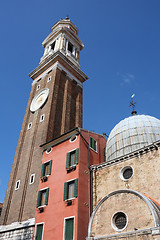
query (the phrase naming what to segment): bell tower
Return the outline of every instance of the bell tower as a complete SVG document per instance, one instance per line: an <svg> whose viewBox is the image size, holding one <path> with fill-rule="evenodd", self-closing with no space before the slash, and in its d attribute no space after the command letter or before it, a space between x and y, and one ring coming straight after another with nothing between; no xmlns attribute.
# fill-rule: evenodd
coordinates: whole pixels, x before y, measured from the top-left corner
<svg viewBox="0 0 160 240"><path fill-rule="evenodd" d="M47 142L61 135L67 131L76 127L82 127L82 104L83 82L89 78L80 70L79 59L79 54L84 46L78 36L78 28L71 22L69 18L59 20L51 29L51 32L42 44L44 48L44 53L40 61L39 66L32 71L29 75L33 81L30 95L23 122L16 150L10 177L6 193L2 215L0 219L0 224L5 225L15 222L21 222L29 219L34 218L35 212L38 186L39 182L42 153L39 146L45 142Z"/></svg>

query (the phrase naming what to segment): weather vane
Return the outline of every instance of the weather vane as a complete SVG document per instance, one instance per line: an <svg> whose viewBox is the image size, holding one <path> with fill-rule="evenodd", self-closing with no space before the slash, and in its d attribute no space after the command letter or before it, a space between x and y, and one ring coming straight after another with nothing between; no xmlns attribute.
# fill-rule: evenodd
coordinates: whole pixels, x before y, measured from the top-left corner
<svg viewBox="0 0 160 240"><path fill-rule="evenodd" d="M132 107L132 109L133 109L131 113L133 114L131 115L136 115L137 113L135 110L135 106L136 102L133 101L133 99L135 96L135 94L134 94L131 96L130 107Z"/></svg>

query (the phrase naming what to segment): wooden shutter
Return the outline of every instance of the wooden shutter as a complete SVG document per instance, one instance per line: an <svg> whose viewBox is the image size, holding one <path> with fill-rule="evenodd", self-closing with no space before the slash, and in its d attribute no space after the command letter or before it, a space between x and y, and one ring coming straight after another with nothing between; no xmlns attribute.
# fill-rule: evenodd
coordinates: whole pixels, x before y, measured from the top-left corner
<svg viewBox="0 0 160 240"><path fill-rule="evenodd" d="M92 137L92 146L91 146L94 150L94 139Z"/></svg>
<svg viewBox="0 0 160 240"><path fill-rule="evenodd" d="M78 179L75 179L74 184L74 197L76 198L78 195Z"/></svg>
<svg viewBox="0 0 160 240"><path fill-rule="evenodd" d="M65 201L68 197L68 183L66 181L64 184L64 199Z"/></svg>
<svg viewBox="0 0 160 240"><path fill-rule="evenodd" d="M52 162L52 160L50 160L49 165L49 176L51 174Z"/></svg>
<svg viewBox="0 0 160 240"><path fill-rule="evenodd" d="M69 168L70 164L70 153L71 152L67 153L66 160L66 169Z"/></svg>
<svg viewBox="0 0 160 240"><path fill-rule="evenodd" d="M95 139L94 142L94 150L97 151L97 143Z"/></svg>
<svg viewBox="0 0 160 240"><path fill-rule="evenodd" d="M48 205L48 201L49 191L49 187L48 189L47 187L46 192L45 205Z"/></svg>
<svg viewBox="0 0 160 240"><path fill-rule="evenodd" d="M92 142L93 138L91 136L90 138L90 146L92 149Z"/></svg>
<svg viewBox="0 0 160 240"><path fill-rule="evenodd" d="M45 164L46 163L42 164L41 174L41 178L44 177L45 171Z"/></svg>
<svg viewBox="0 0 160 240"><path fill-rule="evenodd" d="M78 164L79 154L79 149L77 147L75 155L75 164Z"/></svg>
<svg viewBox="0 0 160 240"><path fill-rule="evenodd" d="M39 191L38 194L37 205L37 209L41 204L41 191Z"/></svg>
<svg viewBox="0 0 160 240"><path fill-rule="evenodd" d="M38 224L37 227L36 236L36 240L42 240L43 226L43 224Z"/></svg>
<svg viewBox="0 0 160 240"><path fill-rule="evenodd" d="M74 224L74 219L72 218L68 219L66 219L65 222L65 240L73 240L73 234L74 230L73 232Z"/></svg>

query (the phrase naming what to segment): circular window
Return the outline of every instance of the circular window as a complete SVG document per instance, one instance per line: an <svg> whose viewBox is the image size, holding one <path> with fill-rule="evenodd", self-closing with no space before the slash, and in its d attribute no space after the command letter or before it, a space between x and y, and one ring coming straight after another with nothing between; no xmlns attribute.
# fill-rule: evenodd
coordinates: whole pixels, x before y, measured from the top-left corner
<svg viewBox="0 0 160 240"><path fill-rule="evenodd" d="M77 137L78 136L74 135L70 138L70 142L72 142L76 141Z"/></svg>
<svg viewBox="0 0 160 240"><path fill-rule="evenodd" d="M126 228L127 224L128 223L126 214L122 212L118 212L115 214L114 215L112 219L112 226L114 229L114 230L118 231L122 231Z"/></svg>
<svg viewBox="0 0 160 240"><path fill-rule="evenodd" d="M52 147L51 147L46 150L46 154L48 154L52 151Z"/></svg>
<svg viewBox="0 0 160 240"><path fill-rule="evenodd" d="M133 168L129 166L124 167L121 171L120 174L121 179L125 181L129 180L133 175Z"/></svg>

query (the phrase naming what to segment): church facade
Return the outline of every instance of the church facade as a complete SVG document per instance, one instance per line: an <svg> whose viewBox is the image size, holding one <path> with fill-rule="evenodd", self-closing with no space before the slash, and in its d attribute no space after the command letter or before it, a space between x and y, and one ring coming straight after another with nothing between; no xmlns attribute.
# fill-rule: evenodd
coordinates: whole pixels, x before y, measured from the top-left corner
<svg viewBox="0 0 160 240"><path fill-rule="evenodd" d="M102 164L91 166L93 174L93 212L90 219L88 230L88 239L160 239L160 220L159 175L160 169L159 165L160 157L160 143L159 139L160 135L160 120L150 116L144 115L134 115L123 120L114 127L109 136L106 146L106 161Z"/></svg>
<svg viewBox="0 0 160 240"><path fill-rule="evenodd" d="M48 240L52 239L61 240L107 240L116 239L147 240L160 239L160 189L159 185L160 161L160 120L146 115L138 115L134 111L132 116L123 120L114 127L107 140L103 135L82 129L82 123L83 83L89 78L80 70L79 55L84 46L78 36L78 28L67 18L60 20L51 28L51 32L43 42L44 52L38 67L29 74L33 81L32 87L19 138L0 219L0 240L12 239L16 240L25 239Z"/></svg>

